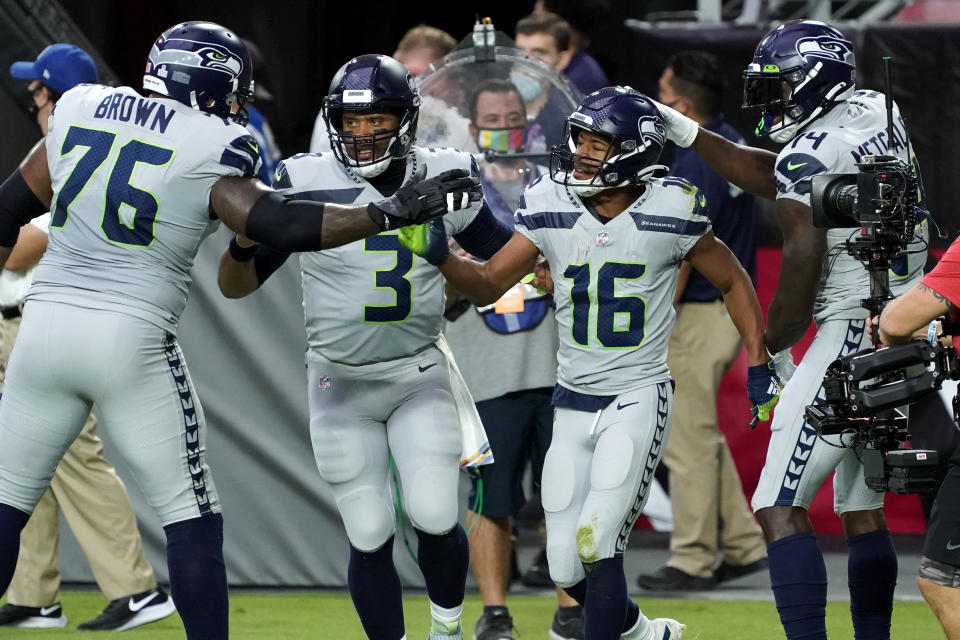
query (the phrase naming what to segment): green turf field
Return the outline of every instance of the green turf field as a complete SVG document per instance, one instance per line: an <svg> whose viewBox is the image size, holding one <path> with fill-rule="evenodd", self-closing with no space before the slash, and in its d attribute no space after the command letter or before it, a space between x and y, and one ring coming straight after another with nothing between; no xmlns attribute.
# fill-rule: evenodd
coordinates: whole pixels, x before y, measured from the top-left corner
<svg viewBox="0 0 960 640"><path fill-rule="evenodd" d="M231 637L236 639L279 640L362 640L364 635L346 593L321 592L284 594L253 592L234 592L231 597ZM640 599L639 603L649 617L675 617L688 625L683 640L767 640L784 638L774 606L771 602L744 602ZM97 592L66 592L63 596L63 605L70 624L63 630L0 629L1 640L53 640L102 637L107 633L77 632L76 624L95 616L106 603ZM510 597L509 603L519 640L546 640L555 605L553 598L546 595L519 595ZM894 610L892 637L898 640L932 640L943 637L938 623L923 602L896 602ZM173 617L124 633L124 637L133 640L171 640L185 638L179 618ZM419 640L426 637L429 613L425 596L405 597L408 640ZM847 603L829 603L828 608L828 632L831 638L848 639L853 637ZM472 595L467 598L464 619L467 624L465 639L472 639L472 627L482 608L478 596Z"/></svg>

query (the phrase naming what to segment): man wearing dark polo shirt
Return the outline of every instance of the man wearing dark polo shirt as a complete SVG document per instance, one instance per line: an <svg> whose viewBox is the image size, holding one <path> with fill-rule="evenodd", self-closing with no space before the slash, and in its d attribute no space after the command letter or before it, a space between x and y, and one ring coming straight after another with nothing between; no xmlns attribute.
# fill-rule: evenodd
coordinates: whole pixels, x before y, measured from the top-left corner
<svg viewBox="0 0 960 640"><path fill-rule="evenodd" d="M663 459L669 472L669 487L675 525L670 540L671 555L664 567L649 575L638 576L639 586L653 590L711 590L720 581L731 579L766 568L766 551L761 529L754 519L727 444L717 425L716 398L721 378L740 351L740 337L724 306L721 294L703 276L683 263L675 302L678 314L669 345L668 364L676 384L673 428ZM706 197L706 213L710 217L716 237L727 244L753 278L755 274L754 198L724 180L690 149L678 148L670 174L687 179ZM707 53L689 51L672 56L660 80L660 101L680 111L709 130L734 141L742 142L741 136L718 113L723 89L722 74L715 58Z"/></svg>

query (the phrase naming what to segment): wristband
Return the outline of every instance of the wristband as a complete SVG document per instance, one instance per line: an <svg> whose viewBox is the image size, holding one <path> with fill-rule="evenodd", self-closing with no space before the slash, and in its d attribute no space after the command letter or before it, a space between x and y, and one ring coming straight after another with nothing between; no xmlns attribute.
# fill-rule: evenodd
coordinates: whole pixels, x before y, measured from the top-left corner
<svg viewBox="0 0 960 640"><path fill-rule="evenodd" d="M256 244L250 247L241 247L237 242L236 235L229 241L228 249L231 256L236 262L247 262L253 259L258 250L259 246Z"/></svg>
<svg viewBox="0 0 960 640"><path fill-rule="evenodd" d="M928 325L927 334L926 340L931 343L935 343L936 341L939 322L935 320Z"/></svg>

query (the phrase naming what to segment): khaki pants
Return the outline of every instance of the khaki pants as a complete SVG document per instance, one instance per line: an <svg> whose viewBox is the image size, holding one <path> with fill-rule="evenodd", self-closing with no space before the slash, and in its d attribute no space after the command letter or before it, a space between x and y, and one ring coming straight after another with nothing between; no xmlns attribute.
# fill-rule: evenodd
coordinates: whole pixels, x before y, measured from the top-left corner
<svg viewBox="0 0 960 640"><path fill-rule="evenodd" d="M35 607L47 606L60 601L60 574L57 568L59 513L61 509L89 562L96 581L105 597L111 600L153 589L157 584L152 570L144 555L135 517L123 484L102 454L103 443L94 433L96 419L91 413L78 437L65 454L52 479L50 489L43 495L22 533L17 566L6 599L12 604ZM21 319L0 320L0 383L3 378Z"/></svg>
<svg viewBox="0 0 960 640"><path fill-rule="evenodd" d="M663 459L669 471L669 485L674 521L670 544L671 556L667 564L694 576L709 577L721 552L726 562L736 565L748 564L765 556L765 546L760 528L754 519L743 491L736 468L725 439L719 430L716 409L716 399L721 378L739 352L740 337L721 300L711 303L684 303L679 306L676 323L669 342L668 364L676 384L672 430Z"/></svg>

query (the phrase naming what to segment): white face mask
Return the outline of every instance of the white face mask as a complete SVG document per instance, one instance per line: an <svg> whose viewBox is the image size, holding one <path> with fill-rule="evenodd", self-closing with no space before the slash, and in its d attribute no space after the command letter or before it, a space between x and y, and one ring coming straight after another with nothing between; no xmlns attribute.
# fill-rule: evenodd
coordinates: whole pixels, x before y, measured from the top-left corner
<svg viewBox="0 0 960 640"><path fill-rule="evenodd" d="M517 89L526 104L528 104L535 99L541 94L543 89L540 83L535 79L523 73L511 71L509 75L509 80Z"/></svg>

